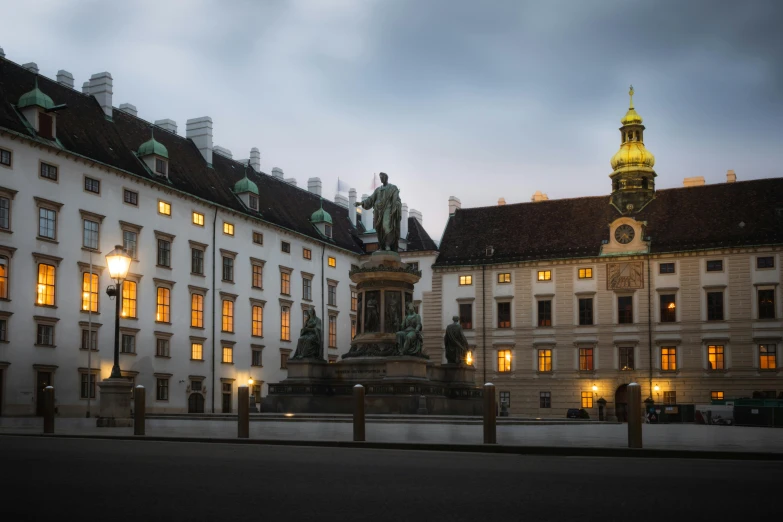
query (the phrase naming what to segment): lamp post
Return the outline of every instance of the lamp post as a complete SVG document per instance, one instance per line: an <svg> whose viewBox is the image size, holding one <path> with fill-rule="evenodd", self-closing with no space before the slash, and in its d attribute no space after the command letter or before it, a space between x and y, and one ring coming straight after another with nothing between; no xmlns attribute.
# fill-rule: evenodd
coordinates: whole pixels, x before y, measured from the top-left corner
<svg viewBox="0 0 783 522"><path fill-rule="evenodd" d="M126 278L132 259L121 245L116 245L114 250L107 254L106 258L111 278L116 281L116 285L107 288L107 295L116 299L114 351L114 362L111 373L110 379L119 379L122 377L119 364L120 316L122 293L122 282Z"/></svg>

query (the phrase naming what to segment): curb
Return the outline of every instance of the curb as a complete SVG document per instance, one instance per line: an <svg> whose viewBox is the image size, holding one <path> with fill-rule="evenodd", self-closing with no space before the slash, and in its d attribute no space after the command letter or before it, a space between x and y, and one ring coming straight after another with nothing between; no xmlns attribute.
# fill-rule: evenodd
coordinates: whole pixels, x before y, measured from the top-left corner
<svg viewBox="0 0 783 522"><path fill-rule="evenodd" d="M731 452L708 450L644 449L616 448L570 447L502 445L426 443L331 441L290 440L276 439L200 438L181 437L89 435L4 433L0 437L23 437L139 441L162 442L210 443L227 444L283 446L401 450L525 455L530 456L563 456L677 459L723 460L772 461L783 461L783 453L755 452Z"/></svg>

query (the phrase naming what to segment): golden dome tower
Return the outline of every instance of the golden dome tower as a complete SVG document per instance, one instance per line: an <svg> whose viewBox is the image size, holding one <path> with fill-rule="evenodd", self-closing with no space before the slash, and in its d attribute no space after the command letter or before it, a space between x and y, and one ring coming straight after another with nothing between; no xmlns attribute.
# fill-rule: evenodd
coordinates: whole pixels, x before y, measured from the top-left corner
<svg viewBox="0 0 783 522"><path fill-rule="evenodd" d="M654 197L654 187L656 174L653 168L656 158L644 147L643 134L645 128L642 124L642 117L634 110L633 99L634 90L631 85L629 93L630 101L629 109L621 121L621 143L620 150L611 158L611 165L614 171L610 175L612 182L612 190L610 204L616 208L620 213L626 215L636 213L646 206Z"/></svg>

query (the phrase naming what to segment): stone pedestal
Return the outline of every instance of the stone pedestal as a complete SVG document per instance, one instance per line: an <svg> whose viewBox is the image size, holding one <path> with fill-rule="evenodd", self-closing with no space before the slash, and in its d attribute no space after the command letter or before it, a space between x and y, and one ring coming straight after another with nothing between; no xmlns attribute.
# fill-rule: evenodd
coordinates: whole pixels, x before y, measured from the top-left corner
<svg viewBox="0 0 783 522"><path fill-rule="evenodd" d="M124 378L114 379L110 378L97 383L100 391L99 404L99 415L97 422L97 427L131 427L133 423L131 416L132 383L128 380Z"/></svg>

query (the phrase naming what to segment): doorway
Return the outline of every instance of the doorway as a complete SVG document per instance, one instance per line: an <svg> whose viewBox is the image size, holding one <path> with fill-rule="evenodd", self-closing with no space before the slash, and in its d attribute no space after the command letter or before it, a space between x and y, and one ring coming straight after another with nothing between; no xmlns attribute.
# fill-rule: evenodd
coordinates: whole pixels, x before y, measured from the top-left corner
<svg viewBox="0 0 783 522"><path fill-rule="evenodd" d="M45 399L45 395L44 391L46 387L52 385L52 372L46 371L37 371L36 390L36 416L44 416Z"/></svg>
<svg viewBox="0 0 783 522"><path fill-rule="evenodd" d="M204 413L204 403L205 403L203 395L200 393L191 393L188 399L188 413Z"/></svg>

